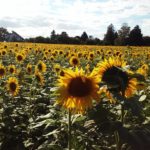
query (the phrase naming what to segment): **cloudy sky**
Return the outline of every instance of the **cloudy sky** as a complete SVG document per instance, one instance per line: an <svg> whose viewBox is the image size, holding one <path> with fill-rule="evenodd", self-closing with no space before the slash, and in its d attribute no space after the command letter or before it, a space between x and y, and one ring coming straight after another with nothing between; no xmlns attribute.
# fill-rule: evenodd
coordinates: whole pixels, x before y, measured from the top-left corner
<svg viewBox="0 0 150 150"><path fill-rule="evenodd" d="M65 31L71 36L81 35L83 31L86 31L88 34L102 39L105 33L106 33L107 27L110 23L114 24L116 30L118 30L122 24L126 22L132 28L137 24L141 27L143 35L150 35L150 0L0 0L0 26L7 28L9 31L14 30L25 38L29 37L33 37L41 35L46 37L50 35L50 32L54 29L58 33Z"/></svg>

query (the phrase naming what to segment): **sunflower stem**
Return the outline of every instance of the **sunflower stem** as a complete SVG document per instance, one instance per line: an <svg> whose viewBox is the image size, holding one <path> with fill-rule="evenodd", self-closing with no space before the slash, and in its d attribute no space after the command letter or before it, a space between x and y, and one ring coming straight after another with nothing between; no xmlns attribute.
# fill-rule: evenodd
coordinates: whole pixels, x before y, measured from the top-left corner
<svg viewBox="0 0 150 150"><path fill-rule="evenodd" d="M123 127L124 123L124 118L125 112L124 111L124 107L125 106L121 105L121 122Z"/></svg>
<svg viewBox="0 0 150 150"><path fill-rule="evenodd" d="M120 133L116 130L114 133L116 144L116 150L121 150L122 144L119 134ZM124 110L124 106L122 104L121 107L121 122L123 127L124 121L124 114L125 114Z"/></svg>
<svg viewBox="0 0 150 150"><path fill-rule="evenodd" d="M125 113L124 106L125 105L121 104L121 122L123 127L124 123L124 119ZM125 91L124 92L123 90L122 95L125 99Z"/></svg>
<svg viewBox="0 0 150 150"><path fill-rule="evenodd" d="M115 131L114 134L116 142L116 150L121 150L122 144L119 134L119 132L117 131ZM124 119L125 115L124 105L122 104L121 104L121 122L123 127L124 123ZM122 96L125 97L125 93L123 92Z"/></svg>
<svg viewBox="0 0 150 150"><path fill-rule="evenodd" d="M118 131L115 131L114 133L116 144L116 150L121 150L121 145L123 144L121 144L119 135Z"/></svg>
<svg viewBox="0 0 150 150"><path fill-rule="evenodd" d="M71 136L71 111L72 110L68 109L68 150L71 150L72 147L71 142L72 138L71 140L72 137Z"/></svg>

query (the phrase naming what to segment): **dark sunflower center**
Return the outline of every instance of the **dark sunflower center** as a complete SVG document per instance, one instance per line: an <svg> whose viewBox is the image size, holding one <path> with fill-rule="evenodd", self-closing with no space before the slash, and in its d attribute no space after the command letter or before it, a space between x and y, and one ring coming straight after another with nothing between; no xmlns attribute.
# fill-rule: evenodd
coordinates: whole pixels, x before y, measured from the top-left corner
<svg viewBox="0 0 150 150"><path fill-rule="evenodd" d="M14 68L10 68L10 73L13 73L14 72Z"/></svg>
<svg viewBox="0 0 150 150"><path fill-rule="evenodd" d="M58 67L55 68L56 72L59 72L60 70L60 68L56 68Z"/></svg>
<svg viewBox="0 0 150 150"><path fill-rule="evenodd" d="M41 82L41 78L40 75L36 75L36 80L39 82Z"/></svg>
<svg viewBox="0 0 150 150"><path fill-rule="evenodd" d="M20 54L17 58L18 61L21 61L23 59L21 55Z"/></svg>
<svg viewBox="0 0 150 150"><path fill-rule="evenodd" d="M0 71L0 75L4 75L5 72L3 68L1 68Z"/></svg>
<svg viewBox="0 0 150 150"><path fill-rule="evenodd" d="M10 82L10 87L11 91L15 91L17 87L16 83L12 82L11 84Z"/></svg>
<svg viewBox="0 0 150 150"><path fill-rule="evenodd" d="M38 69L41 70L42 70L42 64L38 64Z"/></svg>
<svg viewBox="0 0 150 150"><path fill-rule="evenodd" d="M128 74L120 69L114 66L110 68L109 68L105 71L103 75L102 80L103 81L111 88L118 91L125 91L125 90L128 85L128 80L129 82L128 75Z"/></svg>
<svg viewBox="0 0 150 150"><path fill-rule="evenodd" d="M30 71L31 73L31 68L30 67L27 68L29 73Z"/></svg>
<svg viewBox="0 0 150 150"><path fill-rule="evenodd" d="M7 53L4 51L1 53L4 55Z"/></svg>
<svg viewBox="0 0 150 150"><path fill-rule="evenodd" d="M78 64L78 60L77 59L73 59L72 61L74 65L77 65Z"/></svg>
<svg viewBox="0 0 150 150"><path fill-rule="evenodd" d="M81 57L83 55L80 53L79 52L78 57Z"/></svg>
<svg viewBox="0 0 150 150"><path fill-rule="evenodd" d="M71 82L70 82L68 87L68 91L71 96L78 97L82 97L87 96L91 93L92 87L92 83L90 79L85 78L84 81L81 77L77 77L73 79L72 78Z"/></svg>
<svg viewBox="0 0 150 150"><path fill-rule="evenodd" d="M61 70L60 72L60 76L64 76L65 75L64 71Z"/></svg>

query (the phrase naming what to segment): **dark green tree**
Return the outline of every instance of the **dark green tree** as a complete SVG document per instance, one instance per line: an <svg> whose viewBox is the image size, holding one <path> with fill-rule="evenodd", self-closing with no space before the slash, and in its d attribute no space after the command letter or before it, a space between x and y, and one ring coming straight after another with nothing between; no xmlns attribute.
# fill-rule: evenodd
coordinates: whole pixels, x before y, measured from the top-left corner
<svg viewBox="0 0 150 150"><path fill-rule="evenodd" d="M88 36L86 32L84 31L81 36L80 39L81 39L81 43L86 44L87 40L88 40Z"/></svg>
<svg viewBox="0 0 150 150"><path fill-rule="evenodd" d="M127 45L128 40L130 32L130 28L127 23L123 23L121 28L120 29L119 31L118 29L118 38L115 39L115 45Z"/></svg>
<svg viewBox="0 0 150 150"><path fill-rule="evenodd" d="M150 46L150 36L144 36L143 39L143 45L148 46Z"/></svg>
<svg viewBox="0 0 150 150"><path fill-rule="evenodd" d="M0 27L0 41L5 41L6 40L6 36L10 33L7 31L8 30L2 27Z"/></svg>
<svg viewBox="0 0 150 150"><path fill-rule="evenodd" d="M117 35L114 28L113 24L110 24L107 29L107 31L104 37L104 43L107 45L114 45L114 41L115 41Z"/></svg>
<svg viewBox="0 0 150 150"><path fill-rule="evenodd" d="M36 37L35 36L34 42L37 43L49 43L50 40L47 36L47 38L40 36Z"/></svg>
<svg viewBox="0 0 150 150"><path fill-rule="evenodd" d="M142 35L140 27L137 25L131 30L131 31L129 35L129 45L135 46L139 46L143 45L143 35Z"/></svg>
<svg viewBox="0 0 150 150"><path fill-rule="evenodd" d="M63 31L59 36L58 34L58 42L64 44L69 44L70 43L70 39L67 33L68 32Z"/></svg>
<svg viewBox="0 0 150 150"><path fill-rule="evenodd" d="M55 31L54 29L51 33L50 38L50 42L55 44L56 42L57 44L57 36Z"/></svg>

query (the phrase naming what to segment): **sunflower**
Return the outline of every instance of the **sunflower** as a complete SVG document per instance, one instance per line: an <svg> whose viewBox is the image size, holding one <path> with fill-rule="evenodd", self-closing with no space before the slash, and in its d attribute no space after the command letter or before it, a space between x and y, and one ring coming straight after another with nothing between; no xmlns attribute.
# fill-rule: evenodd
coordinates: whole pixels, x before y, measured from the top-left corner
<svg viewBox="0 0 150 150"><path fill-rule="evenodd" d="M44 78L40 72L36 71L35 70L35 75L34 73L36 81L41 85L44 85Z"/></svg>
<svg viewBox="0 0 150 150"><path fill-rule="evenodd" d="M3 56L6 55L7 51L6 53L6 50L2 50L2 54Z"/></svg>
<svg viewBox="0 0 150 150"><path fill-rule="evenodd" d="M59 55L62 55L63 53L63 51L61 49L59 52Z"/></svg>
<svg viewBox="0 0 150 150"><path fill-rule="evenodd" d="M26 68L27 73L30 74L32 73L32 65L30 64L28 64Z"/></svg>
<svg viewBox="0 0 150 150"><path fill-rule="evenodd" d="M90 73L90 64L87 64L85 67L86 72L89 73Z"/></svg>
<svg viewBox="0 0 150 150"><path fill-rule="evenodd" d="M108 53L106 54L111 55L112 53L112 51L110 50L106 52Z"/></svg>
<svg viewBox="0 0 150 150"><path fill-rule="evenodd" d="M36 68L36 69L42 73L46 72L47 66L46 68L46 64L42 61L40 60L37 65Z"/></svg>
<svg viewBox="0 0 150 150"><path fill-rule="evenodd" d="M82 52L78 52L78 55L77 53L78 58L81 58L82 56Z"/></svg>
<svg viewBox="0 0 150 150"><path fill-rule="evenodd" d="M16 56L17 63L18 61L19 63L23 61L24 60L24 56L20 53L19 52Z"/></svg>
<svg viewBox="0 0 150 150"><path fill-rule="evenodd" d="M61 69L61 66L59 64L55 64L54 67L54 71L57 73L59 73Z"/></svg>
<svg viewBox="0 0 150 150"><path fill-rule="evenodd" d="M60 70L59 75L61 76L65 76L65 71L64 70Z"/></svg>
<svg viewBox="0 0 150 150"><path fill-rule="evenodd" d="M43 59L43 60L47 60L47 55L44 54Z"/></svg>
<svg viewBox="0 0 150 150"><path fill-rule="evenodd" d="M118 56L122 53L120 51L116 51L115 54L115 56Z"/></svg>
<svg viewBox="0 0 150 150"><path fill-rule="evenodd" d="M96 52L99 56L101 54L100 50L97 50Z"/></svg>
<svg viewBox="0 0 150 150"><path fill-rule="evenodd" d="M54 61L54 57L52 55L50 58L50 61Z"/></svg>
<svg viewBox="0 0 150 150"><path fill-rule="evenodd" d="M147 64L144 64L135 72L142 75L145 77L149 76L148 75L148 72L149 68Z"/></svg>
<svg viewBox="0 0 150 150"><path fill-rule="evenodd" d="M110 96L112 92L116 92L121 94L126 97L130 97L131 96L135 93L136 89L137 81L135 78L131 78L130 75L132 72L128 70L127 71L127 67L126 62L121 59L120 59L117 57L111 57L107 60L105 60L98 65L98 73L100 76L101 82L103 82L107 87L107 89L110 94Z"/></svg>
<svg viewBox="0 0 150 150"><path fill-rule="evenodd" d="M54 51L52 54L53 58L54 57L57 55Z"/></svg>
<svg viewBox="0 0 150 150"><path fill-rule="evenodd" d="M93 72L89 75L88 76L84 74L83 70L81 69L76 68L75 72L69 69L64 71L64 76L60 76L59 80L58 78L58 83L59 89L58 87L59 98L57 102L66 108L78 113L84 113L87 109L92 107L92 101L93 99L98 101L98 92L97 94L99 87L98 85L99 81L99 77L94 74Z"/></svg>
<svg viewBox="0 0 150 150"><path fill-rule="evenodd" d="M78 66L80 62L78 58L79 57L73 56L72 56L69 61L70 65L73 66Z"/></svg>
<svg viewBox="0 0 150 150"><path fill-rule="evenodd" d="M14 77L9 77L8 81L7 82L7 90L14 96L18 95L19 91L20 88L18 83L18 79Z"/></svg>
<svg viewBox="0 0 150 150"><path fill-rule="evenodd" d="M16 69L15 65L9 65L8 68L9 73L14 74L15 74L16 70Z"/></svg>
<svg viewBox="0 0 150 150"><path fill-rule="evenodd" d="M89 61L90 60L93 60L94 58L94 52L90 52L88 56Z"/></svg>
<svg viewBox="0 0 150 150"><path fill-rule="evenodd" d="M2 78L5 74L6 70L5 72L5 68L1 63L0 65L0 78Z"/></svg>

